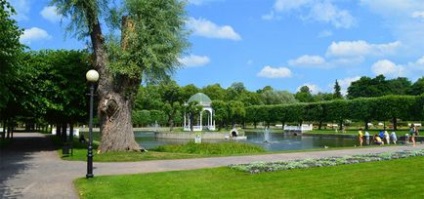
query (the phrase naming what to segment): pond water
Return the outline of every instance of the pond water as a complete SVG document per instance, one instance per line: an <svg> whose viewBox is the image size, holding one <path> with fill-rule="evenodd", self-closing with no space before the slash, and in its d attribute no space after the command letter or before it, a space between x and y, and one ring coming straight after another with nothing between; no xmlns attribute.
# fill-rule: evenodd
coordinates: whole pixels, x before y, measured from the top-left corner
<svg viewBox="0 0 424 199"><path fill-rule="evenodd" d="M298 150L309 149L328 148L337 147L352 147L359 144L355 136L351 136L311 135L302 135L295 136L291 134L283 133L261 132L246 132L247 140L209 140L203 139L202 142L244 142L262 146L265 150L270 151ZM195 140L179 139L156 139L153 132L135 132L136 139L138 143L142 146L147 149L151 149L162 145L184 143ZM366 145L366 141L364 141L364 145Z"/></svg>

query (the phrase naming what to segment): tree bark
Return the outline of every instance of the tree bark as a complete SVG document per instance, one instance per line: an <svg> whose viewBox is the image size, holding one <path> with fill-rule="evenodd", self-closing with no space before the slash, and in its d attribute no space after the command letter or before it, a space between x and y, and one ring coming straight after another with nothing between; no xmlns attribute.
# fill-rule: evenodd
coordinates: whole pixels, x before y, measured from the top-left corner
<svg viewBox="0 0 424 199"><path fill-rule="evenodd" d="M99 152L118 151L139 151L142 149L135 140L131 118L132 103L133 97L127 97L135 94L128 94L128 87L140 84L140 81L132 81L125 78L121 78L121 81L112 75L107 67L108 57L106 51L103 37L98 19L92 19L92 30L90 31L90 35L94 52L94 65L100 76L97 92L99 100L98 113L100 121L101 141L99 148Z"/></svg>

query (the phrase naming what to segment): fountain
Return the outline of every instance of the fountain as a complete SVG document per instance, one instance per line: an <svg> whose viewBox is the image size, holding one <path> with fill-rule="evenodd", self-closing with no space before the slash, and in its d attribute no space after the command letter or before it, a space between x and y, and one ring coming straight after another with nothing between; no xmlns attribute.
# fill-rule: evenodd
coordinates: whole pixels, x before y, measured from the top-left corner
<svg viewBox="0 0 424 199"><path fill-rule="evenodd" d="M269 128L267 127L265 127L264 132L264 143L269 143L270 142L269 135Z"/></svg>

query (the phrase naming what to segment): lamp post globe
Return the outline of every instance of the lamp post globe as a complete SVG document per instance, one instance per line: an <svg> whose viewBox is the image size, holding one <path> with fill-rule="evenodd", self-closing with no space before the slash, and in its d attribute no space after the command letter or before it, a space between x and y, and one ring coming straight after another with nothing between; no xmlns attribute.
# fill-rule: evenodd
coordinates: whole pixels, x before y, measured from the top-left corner
<svg viewBox="0 0 424 199"><path fill-rule="evenodd" d="M93 149L92 145L93 141L92 135L93 117L93 103L95 83L99 80L99 73L95 70L89 70L86 74L86 78L90 83L90 103L89 124L89 139L87 149L87 171L86 178L92 178L94 177L93 172Z"/></svg>
<svg viewBox="0 0 424 199"><path fill-rule="evenodd" d="M96 70L92 69L90 70L86 73L86 77L87 81L92 82L97 82L99 78L99 74Z"/></svg>

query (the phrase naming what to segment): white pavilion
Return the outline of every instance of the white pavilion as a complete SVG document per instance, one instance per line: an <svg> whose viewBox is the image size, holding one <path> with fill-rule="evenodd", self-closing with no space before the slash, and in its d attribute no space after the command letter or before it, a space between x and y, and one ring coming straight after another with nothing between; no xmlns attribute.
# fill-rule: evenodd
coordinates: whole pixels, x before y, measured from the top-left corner
<svg viewBox="0 0 424 199"><path fill-rule="evenodd" d="M187 114L184 114L184 131L191 131L190 127L192 122L196 122L194 123L193 124L193 131L201 131L205 129L213 131L215 130L215 121L213 120L213 116L214 112L211 106L211 99L206 95L202 93L198 93L192 96L191 96L187 102L187 104L191 102L196 101L203 107L200 113L197 121L191 121L190 117L187 116ZM203 119L203 113L207 114L206 121L202 121Z"/></svg>

